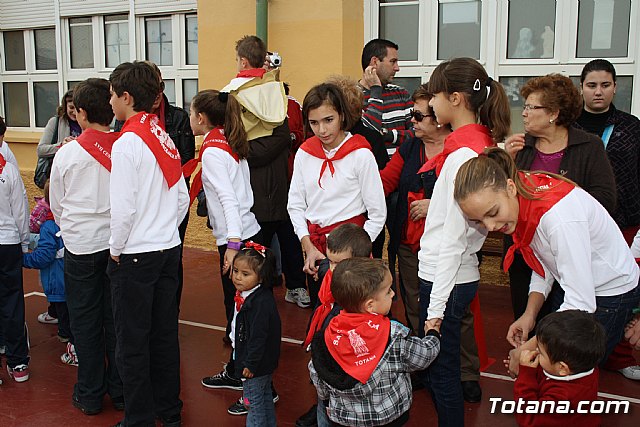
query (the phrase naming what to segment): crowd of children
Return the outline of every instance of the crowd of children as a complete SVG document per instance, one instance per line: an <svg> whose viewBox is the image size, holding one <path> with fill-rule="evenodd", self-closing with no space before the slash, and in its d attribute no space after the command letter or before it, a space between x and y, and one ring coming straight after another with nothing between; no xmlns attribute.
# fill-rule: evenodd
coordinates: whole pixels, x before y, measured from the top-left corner
<svg viewBox="0 0 640 427"><path fill-rule="evenodd" d="M387 214L383 185L369 141L348 131L353 125L347 100L339 87L328 82L312 87L301 107L307 138L295 156L287 206L288 218L306 256L303 267L314 307L304 345L311 354L308 369L318 402L304 416L319 426L402 426L408 421L412 400L411 372L432 392L440 427L465 425L460 353L474 346L473 329L464 320L476 295L480 279L477 256L489 230L512 235L515 243L504 261L508 268L513 250L519 250L533 271L527 312L510 327L507 338L516 347L506 365L516 375L515 399L580 401L597 399L598 369L624 335L624 329L640 299L639 270L613 219L595 199L571 182L554 174L518 172L512 159L497 146L510 132L510 109L504 90L473 58L458 58L440 63L428 82L429 104L439 125L452 127L441 153L430 157L419 172L434 171L437 178L429 204L418 255L420 313L416 334L389 314L394 296L392 273L383 261L371 257L372 243L382 232ZM146 61L119 64L108 80L93 78L77 84L72 97L82 134L58 148L43 199L38 200L30 221L25 190L14 158L2 140L5 126L0 120L0 272L2 283L0 346L5 348L9 375L19 383L29 379L28 337L24 325L22 267L37 268L51 309L37 318L43 323L58 323L58 339L69 344L60 360L79 368L70 402L88 416L100 412L105 394L125 416L118 426L154 425L157 417L165 427L181 426L178 295L181 242L178 229L195 197L204 189L209 221L218 247L230 359L221 373L201 379L203 387L242 390L242 397L228 409L231 414L247 414L247 426L276 426L274 403L279 399L272 382L280 357L281 323L272 289L278 278L274 252L267 247L288 222L259 221L253 210L256 194L251 171L256 161L250 146L278 133L287 120L250 113L248 98L224 91L202 90L191 101L190 122L193 133L204 138L198 157L181 167L180 154L152 109L161 87L161 77ZM600 424L598 417L578 415L540 417L522 413L515 418L520 425ZM239 73L243 85L260 86L279 100L282 83L251 66ZM552 313L535 325L537 314L555 278L564 290ZM39 235L32 251L28 253L29 231ZM124 123L119 133L109 131L114 118ZM191 191L182 176L191 176ZM295 288L296 298L307 294ZM238 53L238 64L248 61Z"/></svg>

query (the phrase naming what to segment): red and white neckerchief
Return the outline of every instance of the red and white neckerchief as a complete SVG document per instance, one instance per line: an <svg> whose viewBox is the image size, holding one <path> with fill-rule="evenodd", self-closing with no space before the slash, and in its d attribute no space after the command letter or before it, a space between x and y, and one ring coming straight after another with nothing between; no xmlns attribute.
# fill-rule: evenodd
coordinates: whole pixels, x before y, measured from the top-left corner
<svg viewBox="0 0 640 427"><path fill-rule="evenodd" d="M202 161L203 153L210 147L214 147L223 150L233 157L236 162L240 162L239 156L233 151L225 137L223 129L220 127L216 127L210 131L205 135L205 139L200 149L199 157L196 159L192 159L185 163L182 168L185 177L191 176L197 167ZM190 205L202 188L202 170L200 170L194 177L191 183L190 194Z"/></svg>
<svg viewBox="0 0 640 427"><path fill-rule="evenodd" d="M364 384L368 380L380 361L385 351L389 339L391 326L389 318L383 315L366 313L348 313L342 310L339 315L331 320L324 334L325 343L331 355L347 374Z"/></svg>
<svg viewBox="0 0 640 427"><path fill-rule="evenodd" d="M481 155L485 148L496 146L492 138L489 130L486 126L478 124L468 124L457 129L445 138L443 151L425 162L418 172L418 174L435 169L437 177L439 175L448 155L463 147L469 148Z"/></svg>
<svg viewBox="0 0 640 427"><path fill-rule="evenodd" d="M317 158L323 160L318 180L319 187L322 188L321 181L323 174L328 166L332 177L335 173L335 169L333 162L342 159L352 152L356 150L365 148L371 150L371 146L367 140L361 135L353 135L346 141L342 145L331 159L328 158L322 144L321 140L315 136L308 139L300 146L300 149Z"/></svg>
<svg viewBox="0 0 640 427"><path fill-rule="evenodd" d="M2 154L0 154L0 174L4 173L3 172L4 167L5 167L7 162L5 158L4 158Z"/></svg>
<svg viewBox="0 0 640 427"><path fill-rule="evenodd" d="M266 72L267 71L263 68L250 68L252 69L243 70L237 73L236 77L239 78L257 77L262 78Z"/></svg>
<svg viewBox="0 0 640 427"><path fill-rule="evenodd" d="M129 118L125 123L120 133L132 132L139 136L153 153L167 183L169 188L176 184L183 176L179 152L170 137L160 126L158 117L152 113L140 112Z"/></svg>
<svg viewBox="0 0 640 427"><path fill-rule="evenodd" d="M318 293L318 299L320 304L314 311L306 338L303 344L304 348L308 347L312 340L315 333L321 329L325 320L331 311L335 302L334 298L331 291L332 271L329 269L325 274Z"/></svg>
<svg viewBox="0 0 640 427"><path fill-rule="evenodd" d="M111 172L111 153L114 142L119 138L120 133L114 132L102 132L94 129L88 128L76 139L80 146L98 162L110 172Z"/></svg>
<svg viewBox="0 0 640 427"><path fill-rule="evenodd" d="M505 256L503 268L506 273L513 262L515 250L519 250L528 266L540 276L545 277L544 269L530 247L531 243L542 216L558 202L577 186L562 179L555 178L543 173L534 173L518 172L521 180L533 194L534 199L528 199L518 194L519 208L518 222L512 236L514 243L508 250Z"/></svg>

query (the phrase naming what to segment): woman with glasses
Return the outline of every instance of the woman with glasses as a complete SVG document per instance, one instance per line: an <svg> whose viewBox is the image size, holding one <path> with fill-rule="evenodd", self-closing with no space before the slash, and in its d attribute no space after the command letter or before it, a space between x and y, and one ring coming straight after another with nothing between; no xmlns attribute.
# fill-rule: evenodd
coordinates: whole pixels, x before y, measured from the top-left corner
<svg viewBox="0 0 640 427"><path fill-rule="evenodd" d="M582 112L582 97L570 78L555 73L544 76L532 78L522 88L520 92L525 101L522 117L526 134L514 134L505 141L505 149L514 160L519 170L543 171L561 175L575 182L597 200L610 213L614 210L616 202L616 190L613 172L607 158L602 140L598 137L578 129L572 126ZM509 274L513 310L516 320L525 312L532 272L525 262L520 253L516 252ZM548 307L543 307L539 315L539 319L550 312ZM512 245L512 240L506 235L505 242L505 250ZM562 291L556 282L551 293Z"/></svg>
<svg viewBox="0 0 640 427"><path fill-rule="evenodd" d="M395 270L396 256L400 275L400 290L408 324L417 336L419 329L419 308L418 251L435 178L433 171L418 175L417 172L428 159L443 151L445 137L451 133L450 127L438 125L432 110L428 104L431 97L427 90L427 83L417 88L412 97L414 104L411 116L415 137L406 140L394 154L388 164L381 172L385 196L398 190L398 201L395 212L396 219L389 231L389 259L390 269ZM423 179L429 180L429 184L423 185Z"/></svg>

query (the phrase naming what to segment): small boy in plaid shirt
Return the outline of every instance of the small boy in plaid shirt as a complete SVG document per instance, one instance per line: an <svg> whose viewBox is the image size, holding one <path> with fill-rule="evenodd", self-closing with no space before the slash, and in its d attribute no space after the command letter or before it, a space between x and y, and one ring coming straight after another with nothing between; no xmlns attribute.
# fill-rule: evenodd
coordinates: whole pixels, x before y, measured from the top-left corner
<svg viewBox="0 0 640 427"><path fill-rule="evenodd" d="M336 302L343 308L339 315L332 319L326 329L317 333L311 343L312 357L309 366L312 381L316 387L319 397L326 402L328 418L338 425L359 427L364 426L402 426L408 421L412 397L409 373L427 368L440 351L440 335L435 325L425 322L425 338L410 337L408 328L386 316L390 310L394 293L391 287L392 279L389 270L381 260L365 258L350 258L339 263L333 273L331 290Z"/></svg>

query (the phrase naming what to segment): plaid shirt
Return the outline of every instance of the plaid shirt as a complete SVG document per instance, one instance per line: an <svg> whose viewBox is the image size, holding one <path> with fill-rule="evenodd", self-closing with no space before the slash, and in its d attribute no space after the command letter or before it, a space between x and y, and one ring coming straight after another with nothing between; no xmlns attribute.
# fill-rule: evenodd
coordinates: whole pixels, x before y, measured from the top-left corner
<svg viewBox="0 0 640 427"><path fill-rule="evenodd" d="M309 364L311 379L317 390L319 399L329 400L328 411L329 418L336 423L356 427L367 427L388 424L410 409L412 401L412 393L409 372L425 369L436 357L440 350L440 340L433 335L421 339L409 335L409 329L394 320L391 324L390 341L381 359L368 381L364 384L359 382L351 389L341 390L334 388L321 379L311 360Z"/></svg>

